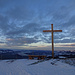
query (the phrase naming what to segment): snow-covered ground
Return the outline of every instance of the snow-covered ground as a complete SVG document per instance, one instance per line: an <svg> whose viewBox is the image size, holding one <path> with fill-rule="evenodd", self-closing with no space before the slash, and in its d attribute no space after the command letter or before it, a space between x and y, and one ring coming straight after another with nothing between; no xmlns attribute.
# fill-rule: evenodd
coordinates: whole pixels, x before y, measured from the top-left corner
<svg viewBox="0 0 75 75"><path fill-rule="evenodd" d="M65 63L60 62L62 61L58 61L55 59L47 60L47 61L33 60L24 59L20 59L18 60L0 60L0 75L75 75L75 66L70 65Z"/></svg>

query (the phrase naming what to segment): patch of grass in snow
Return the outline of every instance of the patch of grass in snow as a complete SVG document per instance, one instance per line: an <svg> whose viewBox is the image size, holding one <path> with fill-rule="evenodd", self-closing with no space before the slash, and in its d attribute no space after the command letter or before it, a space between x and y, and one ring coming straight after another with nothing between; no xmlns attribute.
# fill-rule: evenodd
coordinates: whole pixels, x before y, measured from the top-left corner
<svg viewBox="0 0 75 75"><path fill-rule="evenodd" d="M53 59L51 62L51 64L57 66L56 62L57 64L57 61L60 61L57 59Z"/></svg>
<svg viewBox="0 0 75 75"><path fill-rule="evenodd" d="M9 60L5 61L11 63L15 61L15 59L11 59L13 60Z"/></svg>
<svg viewBox="0 0 75 75"><path fill-rule="evenodd" d="M71 65L75 66L75 58L69 58L65 59L62 59L62 62L64 62L70 65Z"/></svg>
<svg viewBox="0 0 75 75"><path fill-rule="evenodd" d="M46 60L39 60L39 61L29 64L30 65L34 65L45 61Z"/></svg>

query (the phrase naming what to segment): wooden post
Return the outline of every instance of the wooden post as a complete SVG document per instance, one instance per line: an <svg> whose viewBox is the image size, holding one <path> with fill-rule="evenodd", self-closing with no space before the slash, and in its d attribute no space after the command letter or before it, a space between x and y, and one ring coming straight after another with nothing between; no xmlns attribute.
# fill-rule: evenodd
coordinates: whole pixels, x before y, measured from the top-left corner
<svg viewBox="0 0 75 75"><path fill-rule="evenodd" d="M53 24L51 24L51 28L52 32L51 30L52 34L52 57L54 60L54 45L53 34Z"/></svg>

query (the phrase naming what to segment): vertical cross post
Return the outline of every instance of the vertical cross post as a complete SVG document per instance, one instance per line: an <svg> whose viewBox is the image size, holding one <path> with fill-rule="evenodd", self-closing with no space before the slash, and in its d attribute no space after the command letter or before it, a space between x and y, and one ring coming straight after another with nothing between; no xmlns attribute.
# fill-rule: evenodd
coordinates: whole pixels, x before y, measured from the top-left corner
<svg viewBox="0 0 75 75"><path fill-rule="evenodd" d="M52 36L52 56L54 60L54 45L53 34L53 24L51 24L51 28Z"/></svg>

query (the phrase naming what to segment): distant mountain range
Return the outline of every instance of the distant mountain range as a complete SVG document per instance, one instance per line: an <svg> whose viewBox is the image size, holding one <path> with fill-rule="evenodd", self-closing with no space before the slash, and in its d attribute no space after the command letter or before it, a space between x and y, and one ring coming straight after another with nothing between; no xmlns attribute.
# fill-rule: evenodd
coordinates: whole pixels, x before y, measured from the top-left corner
<svg viewBox="0 0 75 75"><path fill-rule="evenodd" d="M37 56L42 55L46 56L46 58L52 58L52 51L48 50L47 51L45 50L18 50L4 49L0 49L0 59L3 59L1 60L6 59L28 59L28 55L39 55ZM61 56L69 58L75 58L75 50L73 51L66 51L62 50L64 51L54 51L54 56L55 58L59 58Z"/></svg>

